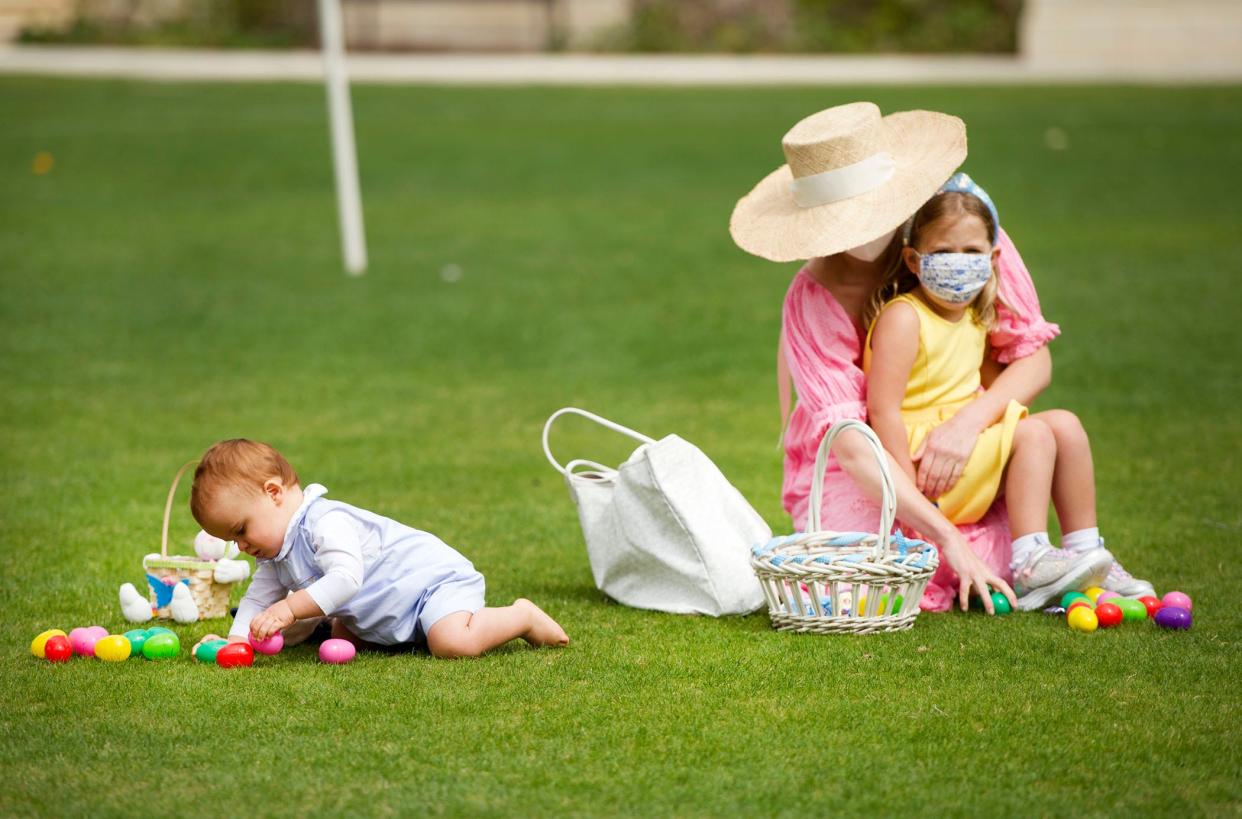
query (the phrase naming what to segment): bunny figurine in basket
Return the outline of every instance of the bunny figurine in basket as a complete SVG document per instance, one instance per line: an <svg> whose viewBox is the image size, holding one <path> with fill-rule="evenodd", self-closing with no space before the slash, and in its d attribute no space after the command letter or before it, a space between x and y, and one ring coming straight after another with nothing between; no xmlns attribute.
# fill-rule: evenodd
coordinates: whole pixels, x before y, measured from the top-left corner
<svg viewBox="0 0 1242 819"><path fill-rule="evenodd" d="M118 593L123 616L131 622L143 622L155 617L174 620L180 623L227 616L231 587L250 576L250 564L244 560L233 559L240 555L237 546L200 531L194 541L195 557L168 555L168 531L172 504L177 486L184 472L196 463L192 461L182 466L173 479L165 506L160 553L147 554L143 559L143 567L149 590L149 600L143 598L132 583L122 584Z"/></svg>

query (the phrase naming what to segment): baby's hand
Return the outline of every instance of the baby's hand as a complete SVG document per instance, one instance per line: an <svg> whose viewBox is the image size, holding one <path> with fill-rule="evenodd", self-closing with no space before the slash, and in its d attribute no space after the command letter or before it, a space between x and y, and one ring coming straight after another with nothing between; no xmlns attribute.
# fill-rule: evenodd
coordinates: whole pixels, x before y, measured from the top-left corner
<svg viewBox="0 0 1242 819"><path fill-rule="evenodd" d="M294 623L296 619L287 601L283 600L274 604L253 619L250 625L250 631L256 640L265 640L273 634L280 631Z"/></svg>

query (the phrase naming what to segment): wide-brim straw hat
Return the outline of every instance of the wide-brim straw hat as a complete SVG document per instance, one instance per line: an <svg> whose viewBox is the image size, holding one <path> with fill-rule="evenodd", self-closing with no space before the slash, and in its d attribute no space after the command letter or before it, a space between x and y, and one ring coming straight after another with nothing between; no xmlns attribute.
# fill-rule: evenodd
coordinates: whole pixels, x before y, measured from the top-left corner
<svg viewBox="0 0 1242 819"><path fill-rule="evenodd" d="M966 127L958 117L931 111L904 111L882 116L878 107L871 102L858 102L822 110L796 123L781 140L787 163L767 176L736 204L730 220L730 235L743 250L771 261L785 262L835 254L865 244L900 226L946 182L967 155Z"/></svg>

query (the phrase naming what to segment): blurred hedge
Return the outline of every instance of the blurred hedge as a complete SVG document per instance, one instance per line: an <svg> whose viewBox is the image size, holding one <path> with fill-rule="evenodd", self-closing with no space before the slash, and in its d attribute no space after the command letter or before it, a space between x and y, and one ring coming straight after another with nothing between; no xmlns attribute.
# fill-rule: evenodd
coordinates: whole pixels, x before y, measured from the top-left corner
<svg viewBox="0 0 1242 819"><path fill-rule="evenodd" d="M841 53L900 52L929 53L954 52L1013 53L1016 49L1016 31L1022 0L636 0L631 25L600 44L606 49L658 52L829 52Z"/></svg>

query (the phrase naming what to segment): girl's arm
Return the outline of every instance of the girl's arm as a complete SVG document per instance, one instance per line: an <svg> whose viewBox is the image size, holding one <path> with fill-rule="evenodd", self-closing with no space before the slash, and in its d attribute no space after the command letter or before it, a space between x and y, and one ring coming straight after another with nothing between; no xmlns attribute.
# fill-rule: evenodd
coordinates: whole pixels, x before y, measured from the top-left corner
<svg viewBox="0 0 1242 819"><path fill-rule="evenodd" d="M900 470L913 480L916 473L909 451L909 437L900 413L911 372L917 356L919 343L919 317L910 305L899 302L885 308L877 318L870 340L870 359L867 377L867 403L869 423Z"/></svg>
<svg viewBox="0 0 1242 819"><path fill-rule="evenodd" d="M1010 400L1029 405L1051 381L1051 356L1046 345L1028 355L1007 365L999 364L990 357L985 357L981 375L985 390L948 420L931 430L916 455L919 459L916 486L928 497L938 497L955 486L981 432L1001 418Z"/></svg>
<svg viewBox="0 0 1242 819"><path fill-rule="evenodd" d="M1010 586L993 572L975 555L958 529L918 491L913 482L898 468L894 460L889 458L896 496L896 512L899 520L936 544L943 558L959 576L959 604L964 611L968 606L969 594L973 588L990 615L994 611L987 587L1001 591L1016 610L1016 600ZM832 452L841 467L869 498L879 503L882 497L880 472L872 450L861 434L851 430L839 436L833 443Z"/></svg>

